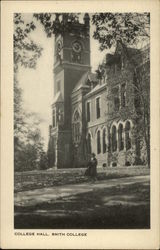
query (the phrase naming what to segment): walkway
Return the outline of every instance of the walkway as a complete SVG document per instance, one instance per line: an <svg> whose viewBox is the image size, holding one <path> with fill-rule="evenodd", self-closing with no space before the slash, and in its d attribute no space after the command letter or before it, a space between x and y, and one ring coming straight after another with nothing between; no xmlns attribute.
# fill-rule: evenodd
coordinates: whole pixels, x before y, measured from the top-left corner
<svg viewBox="0 0 160 250"><path fill-rule="evenodd" d="M91 192L95 190L103 189L108 187L112 187L123 184L124 185L130 185L136 183L145 183L149 181L149 176L137 176L133 177L130 177L115 179L106 180L102 181L97 181L93 183L89 183L77 184L61 186L47 188L31 190L32 191L27 191L19 192L15 194L15 205L18 206L33 206L39 203L46 202L51 200L53 201L64 197L71 196L84 193Z"/></svg>
<svg viewBox="0 0 160 250"><path fill-rule="evenodd" d="M16 229L110 229L128 229L149 228L150 224L150 187L149 176L137 176L135 177L131 177L121 178L99 181L92 183L75 184L45 188L28 191L19 192L15 194L15 214L14 223Z"/></svg>

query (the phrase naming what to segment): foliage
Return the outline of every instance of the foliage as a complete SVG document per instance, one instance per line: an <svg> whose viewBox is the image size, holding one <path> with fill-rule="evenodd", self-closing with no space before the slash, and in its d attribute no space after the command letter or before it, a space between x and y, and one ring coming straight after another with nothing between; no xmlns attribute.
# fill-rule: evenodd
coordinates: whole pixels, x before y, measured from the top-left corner
<svg viewBox="0 0 160 250"><path fill-rule="evenodd" d="M23 133L24 132L23 130L24 120L23 122L25 115L24 110L22 108L22 89L20 87L16 78L16 75L14 78L14 136L17 137L18 137L19 133Z"/></svg>
<svg viewBox="0 0 160 250"><path fill-rule="evenodd" d="M44 151L44 144L39 127L39 125L41 121L37 115L36 113L29 113L25 112L25 117L23 117L22 122L23 120L23 125L18 124L19 126L17 130L15 130L14 143L14 154L15 158L14 159L15 167L15 171L21 171L32 170L41 168L42 162L42 154L44 159L46 154ZM44 168L45 167L46 168L48 164L46 160ZM16 124L16 119L15 122Z"/></svg>
<svg viewBox="0 0 160 250"><path fill-rule="evenodd" d="M139 47L141 42L142 43L148 44L150 37L150 13L97 13L92 16L92 22L95 26L95 31L93 35L94 38L99 41L100 45L100 50L109 49L116 46L119 42L123 48L130 63L133 67L133 82L129 84L131 85L129 89L133 89L134 97L130 92L130 98L135 98L137 103L136 114L137 118L137 132L136 139L140 141L144 138L145 143L145 147L147 151L147 158L148 166L150 163L150 103L149 92L150 94L149 85L150 80L145 78L150 70L145 62L141 61L139 66L137 61L135 62L132 56L129 55L127 47ZM98 70L97 74L100 80L103 77L102 70ZM123 75L123 79L127 79L127 75L125 78L125 70L122 70L120 76Z"/></svg>
<svg viewBox="0 0 160 250"><path fill-rule="evenodd" d="M18 78L18 70L20 66L31 68L35 68L37 61L37 59L41 56L42 48L36 44L31 40L29 35L36 27L33 21L26 23L23 18L23 14L16 13L14 16L14 163L15 171L20 171L31 170L36 169L40 167L41 157L42 153L45 154L43 149L44 145L41 135L39 127L40 122L40 118L34 113L29 113L24 110L23 105L23 92L19 85Z"/></svg>
<svg viewBox="0 0 160 250"><path fill-rule="evenodd" d="M48 162L48 158L46 152L43 152L42 150L40 157L39 168L40 170L44 170L48 168L49 166Z"/></svg>
<svg viewBox="0 0 160 250"><path fill-rule="evenodd" d="M37 20L41 21L40 22L43 26L46 33L48 37L51 37L53 33L54 34L62 34L66 31L71 31L72 29L72 28L71 24L77 22L78 22L78 13L56 13L58 14L50 13L40 13L38 14L34 14L34 16Z"/></svg>
<svg viewBox="0 0 160 250"><path fill-rule="evenodd" d="M48 152L47 150L48 162L49 168L50 168L54 165L55 161L55 147L53 138L50 136L48 144Z"/></svg>
<svg viewBox="0 0 160 250"><path fill-rule="evenodd" d="M20 65L25 67L34 68L35 68L37 60L41 55L42 49L42 48L35 43L34 42L30 37L29 35L36 27L33 21L32 21L28 23L24 21L23 16L23 15L19 13L15 13L17 14L14 14L14 35L13 39L14 53L14 66L15 66L14 70L18 70L18 66Z"/></svg>
<svg viewBox="0 0 160 250"><path fill-rule="evenodd" d="M149 86L150 81L149 76L150 78L149 70L150 72L150 63L143 63L142 65L136 68L134 73L135 79L134 78L135 83L134 86L137 99L138 97L139 103L139 104L137 108L136 109L138 117L138 121L139 125L138 130L138 135L141 131L141 133L144 139L145 144L142 149L146 149L147 154L147 162L150 167L150 84Z"/></svg>
<svg viewBox="0 0 160 250"><path fill-rule="evenodd" d="M48 165L48 157L43 149L43 141L40 132L39 128L40 120L38 120L36 114L26 112L23 107L23 100L22 96L23 94L22 90L19 85L18 80L18 70L20 66L31 68L36 68L37 59L41 56L42 48L33 41L30 36L30 33L36 29L36 25L34 21L26 22L23 17L23 14L17 12L14 16L14 82L14 151L15 171L32 170L36 168L45 169ZM60 13L56 14L50 13L44 13L40 14L34 14L33 16L42 24L48 37L49 37L53 34L62 33L71 28L71 24L78 21L77 14L69 13Z"/></svg>
<svg viewBox="0 0 160 250"><path fill-rule="evenodd" d="M95 71L97 75L97 79L102 80L103 77L105 73L105 70L102 64L101 63L96 71Z"/></svg>
<svg viewBox="0 0 160 250"><path fill-rule="evenodd" d="M109 49L114 45L115 45L117 40L121 40L124 44L131 45L137 45L139 41L149 40L149 32L150 18L150 14L148 13L97 13L92 15L92 22L95 26L96 30L94 32L93 37L100 42L100 50Z"/></svg>

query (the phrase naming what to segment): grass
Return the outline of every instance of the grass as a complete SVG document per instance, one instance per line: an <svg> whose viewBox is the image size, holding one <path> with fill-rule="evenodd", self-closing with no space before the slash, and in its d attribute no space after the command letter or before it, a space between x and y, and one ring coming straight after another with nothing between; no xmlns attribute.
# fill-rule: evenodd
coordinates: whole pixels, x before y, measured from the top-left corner
<svg viewBox="0 0 160 250"><path fill-rule="evenodd" d="M18 229L86 229L148 229L150 226L150 190L149 182L143 182L145 183L120 184L115 186L98 189L94 188L92 191L85 193L81 193L67 197L60 197L55 200L51 200L47 202L40 203L34 206L15 206L15 228Z"/></svg>
<svg viewBox="0 0 160 250"><path fill-rule="evenodd" d="M84 176L85 169L61 169L54 171L52 170L48 172L48 171L32 171L27 172L15 173L14 184L15 188L14 189L15 192L19 192L29 190L40 189L40 188L56 186L68 184L74 184L88 182L88 178ZM100 180L104 180L134 176L141 175L145 175L149 174L149 169L142 166L137 166L139 167L134 166L136 167L115 168L99 169L98 172L98 179Z"/></svg>

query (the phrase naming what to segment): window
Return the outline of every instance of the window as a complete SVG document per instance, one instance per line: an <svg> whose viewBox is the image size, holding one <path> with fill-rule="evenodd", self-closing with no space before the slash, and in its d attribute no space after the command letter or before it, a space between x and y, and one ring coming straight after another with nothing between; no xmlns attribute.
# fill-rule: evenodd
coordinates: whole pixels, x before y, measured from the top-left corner
<svg viewBox="0 0 160 250"><path fill-rule="evenodd" d="M119 71L123 69L124 63L124 58L121 57L123 56L119 57L117 64L117 70Z"/></svg>
<svg viewBox="0 0 160 250"><path fill-rule="evenodd" d="M63 123L63 116L64 118L63 110L60 106L57 111L58 111L57 114L57 120L59 123Z"/></svg>
<svg viewBox="0 0 160 250"><path fill-rule="evenodd" d="M124 148L123 134L123 125L121 124L119 124L118 133L118 139L119 151L123 150Z"/></svg>
<svg viewBox="0 0 160 250"><path fill-rule="evenodd" d="M61 56L62 46L62 42L63 41L59 40L56 45L56 61L57 61L61 60Z"/></svg>
<svg viewBox="0 0 160 250"><path fill-rule="evenodd" d="M135 108L137 111L140 110L140 106L141 108L140 104L141 106L140 101L140 97L138 93L136 93L135 96L134 100L134 104ZM136 91L135 90L135 92L136 92Z"/></svg>
<svg viewBox="0 0 160 250"><path fill-rule="evenodd" d="M81 117L80 119L80 115L77 109L74 114L73 121L73 138L75 143L79 143L81 138L81 125L80 121Z"/></svg>
<svg viewBox="0 0 160 250"><path fill-rule="evenodd" d="M111 112L110 111L110 105L108 101L107 106L107 113Z"/></svg>
<svg viewBox="0 0 160 250"><path fill-rule="evenodd" d="M87 140L87 150L88 154L91 154L92 150L91 141L91 134L89 132Z"/></svg>
<svg viewBox="0 0 160 250"><path fill-rule="evenodd" d="M56 125L56 111L57 110L53 109L52 116L52 124L54 128Z"/></svg>
<svg viewBox="0 0 160 250"><path fill-rule="evenodd" d="M106 153L106 129L103 129L103 153Z"/></svg>
<svg viewBox="0 0 160 250"><path fill-rule="evenodd" d="M90 102L87 102L87 122L90 122Z"/></svg>
<svg viewBox="0 0 160 250"><path fill-rule="evenodd" d="M97 134L97 154L100 154L101 152L101 144L100 131L98 131Z"/></svg>
<svg viewBox="0 0 160 250"><path fill-rule="evenodd" d="M126 150L129 150L131 148L131 144L130 131L130 123L131 122L127 121L125 127L125 136L126 146Z"/></svg>
<svg viewBox="0 0 160 250"><path fill-rule="evenodd" d="M96 115L97 119L100 118L100 97L97 97L96 100Z"/></svg>
<svg viewBox="0 0 160 250"><path fill-rule="evenodd" d="M120 106L120 102L118 97L114 97L114 110L117 111L118 111Z"/></svg>
<svg viewBox="0 0 160 250"><path fill-rule="evenodd" d="M126 105L126 84L125 83L121 85L121 107L125 107Z"/></svg>
<svg viewBox="0 0 160 250"><path fill-rule="evenodd" d="M134 104L136 111L140 112L141 102L140 98L141 98L140 94L138 90L139 90L137 79L136 75L134 74L133 78L133 82L135 86L134 91Z"/></svg>
<svg viewBox="0 0 160 250"><path fill-rule="evenodd" d="M74 115L74 120L75 122L79 120L80 119L80 115L77 109Z"/></svg>
<svg viewBox="0 0 160 250"><path fill-rule="evenodd" d="M114 102L114 110L117 111L118 111L120 107L119 92L119 87L115 87L112 89L112 93Z"/></svg>
<svg viewBox="0 0 160 250"><path fill-rule="evenodd" d="M81 53L76 53L73 51L71 55L71 59L73 63L81 63Z"/></svg>
<svg viewBox="0 0 160 250"><path fill-rule="evenodd" d="M61 91L61 81L59 79L56 83L57 88L56 86L56 88L57 92Z"/></svg>
<svg viewBox="0 0 160 250"><path fill-rule="evenodd" d="M113 152L117 150L117 144L116 133L117 133L115 125L113 125L112 128L112 150Z"/></svg>
<svg viewBox="0 0 160 250"><path fill-rule="evenodd" d="M75 123L74 126L74 130L75 134L74 132L74 138L76 142L79 142L80 136L80 124L79 123Z"/></svg>

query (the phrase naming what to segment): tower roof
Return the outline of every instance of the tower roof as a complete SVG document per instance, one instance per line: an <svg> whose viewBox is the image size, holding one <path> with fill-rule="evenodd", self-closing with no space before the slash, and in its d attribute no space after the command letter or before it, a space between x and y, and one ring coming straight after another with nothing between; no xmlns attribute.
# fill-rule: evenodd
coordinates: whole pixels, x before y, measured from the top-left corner
<svg viewBox="0 0 160 250"><path fill-rule="evenodd" d="M63 102L65 100L63 100L61 92L59 92L61 91L57 92L54 98L53 103L54 104L59 102Z"/></svg>
<svg viewBox="0 0 160 250"><path fill-rule="evenodd" d="M77 83L75 87L72 92L72 93L75 92L85 86L85 87L89 87L86 85L86 81L88 78L88 72L86 72L86 74L85 72Z"/></svg>

